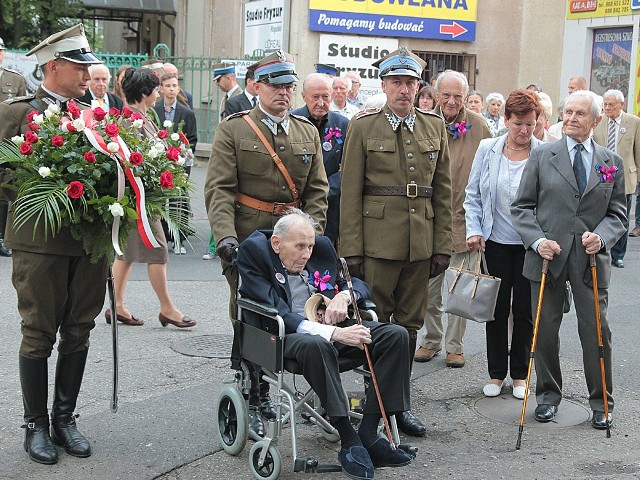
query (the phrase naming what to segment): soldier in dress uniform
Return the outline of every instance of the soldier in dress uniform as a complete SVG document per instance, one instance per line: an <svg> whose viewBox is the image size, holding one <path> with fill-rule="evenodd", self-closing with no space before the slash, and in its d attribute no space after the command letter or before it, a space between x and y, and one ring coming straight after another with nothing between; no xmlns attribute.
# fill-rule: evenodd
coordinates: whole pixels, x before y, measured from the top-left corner
<svg viewBox="0 0 640 480"><path fill-rule="evenodd" d="M212 231L217 241L217 251L222 261L223 270L230 287L230 316L233 321L237 318L236 295L238 277L236 268L231 266L237 246L257 229L272 229L282 213L289 207L301 208L319 223L317 234L322 234L326 223L328 184L323 162L321 141L316 127L306 118L288 113L297 82L293 58L287 53L279 50L249 67L255 74L255 85L260 101L252 110L235 113L220 123L214 138L205 185L205 202ZM260 387L260 411L267 418L276 416L268 394L268 383ZM258 397L252 393L250 400L250 427L257 432L263 432L264 428L256 412ZM273 152L281 159L281 166L276 165Z"/></svg>
<svg viewBox="0 0 640 480"><path fill-rule="evenodd" d="M214 65L213 72L213 79L223 94L222 97L219 108L220 121L224 119L226 115L226 104L227 100L243 93L243 89L237 84L235 70L235 65L223 63Z"/></svg>
<svg viewBox="0 0 640 480"><path fill-rule="evenodd" d="M10 99L17 96L22 96L26 95L26 81L23 76L17 72L2 66L4 60L5 46L3 39L0 37L0 102ZM8 202L0 199L0 256L7 257L11 257L11 249L4 246L4 238L8 212Z"/></svg>
<svg viewBox="0 0 640 480"><path fill-rule="evenodd" d="M19 351L19 371L22 391L26 432L24 446L32 460L46 464L56 463L59 455L53 443L63 447L66 453L80 458L91 455L90 443L76 428L74 412L83 376L89 345L89 335L104 302L107 265L105 259L93 264L80 241L74 240L68 228L62 228L54 237L45 235L42 224L33 236L33 224L26 224L17 231L8 228L6 242L13 250L13 266L12 281L17 292L18 308L21 318L22 340ZM44 75L44 81L35 94L13 98L0 105L0 140L27 132L27 114L33 110L44 111L49 104L61 103L84 94L90 79L88 65L102 62L91 53L82 23L71 28L52 35L31 50L27 55L35 55ZM59 339L53 403L51 413L51 434L48 410L48 361L59 332ZM11 174L0 163L0 184L11 181ZM0 188L0 194L9 200L15 200L15 191ZM12 222L11 211L8 222Z"/></svg>
<svg viewBox="0 0 640 480"><path fill-rule="evenodd" d="M354 116L349 125L343 154L340 232L341 252L346 258L351 274L364 279L372 287L372 296L380 321L400 324L409 331L411 358L415 350L417 330L422 326L421 310L426 294L425 284L428 278L439 274L447 268L451 249L451 183L447 137L443 120L432 113L415 108L413 104L425 62L404 48L391 53L374 64L379 70L387 100L383 108L367 109ZM397 417L399 429L410 435L421 436L426 435L426 427L408 410Z"/></svg>

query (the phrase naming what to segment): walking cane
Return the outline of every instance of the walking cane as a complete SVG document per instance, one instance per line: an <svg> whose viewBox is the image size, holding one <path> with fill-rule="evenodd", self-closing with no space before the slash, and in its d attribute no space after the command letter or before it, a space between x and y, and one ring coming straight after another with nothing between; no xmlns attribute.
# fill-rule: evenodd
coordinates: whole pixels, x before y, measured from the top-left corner
<svg viewBox="0 0 640 480"><path fill-rule="evenodd" d="M114 282L112 268L109 267L107 282L107 287L109 295L112 322L111 320L112 343L113 363L112 392L111 411L116 414L118 408L118 355L117 316Z"/></svg>
<svg viewBox="0 0 640 480"><path fill-rule="evenodd" d="M381 396L376 376L374 371L373 364L367 344L363 344L364 349L369 370L384 424L386 435L393 451L397 450L393 439ZM358 324L362 326L362 320L359 311L357 307L357 303L350 275L346 261L344 258L340 258L341 263L344 276L347 283L352 305L354 309L355 316Z"/></svg>
<svg viewBox="0 0 640 480"><path fill-rule="evenodd" d="M548 268L549 260L545 259L543 261L542 268L541 283L539 291L537 307L535 320L533 330L532 342L531 346L525 390L519 426L518 436L516 446L516 450L520 450L525 416L526 408L530 385L531 375L535 353L542 305Z"/></svg>
<svg viewBox="0 0 640 480"><path fill-rule="evenodd" d="M593 287L597 334L599 355L604 405L604 410L606 425L606 437L609 438L611 437L608 407L608 398L606 381L604 357L604 349L602 335L599 300L595 254L590 254L590 261Z"/></svg>

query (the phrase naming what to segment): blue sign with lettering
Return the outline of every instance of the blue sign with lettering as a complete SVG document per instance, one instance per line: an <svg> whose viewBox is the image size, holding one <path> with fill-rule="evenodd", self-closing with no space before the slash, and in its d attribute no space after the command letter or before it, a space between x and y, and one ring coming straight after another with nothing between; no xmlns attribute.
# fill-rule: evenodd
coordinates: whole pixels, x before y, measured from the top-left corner
<svg viewBox="0 0 640 480"><path fill-rule="evenodd" d="M631 0L631 5L630 5L632 10L640 9L640 0Z"/></svg>

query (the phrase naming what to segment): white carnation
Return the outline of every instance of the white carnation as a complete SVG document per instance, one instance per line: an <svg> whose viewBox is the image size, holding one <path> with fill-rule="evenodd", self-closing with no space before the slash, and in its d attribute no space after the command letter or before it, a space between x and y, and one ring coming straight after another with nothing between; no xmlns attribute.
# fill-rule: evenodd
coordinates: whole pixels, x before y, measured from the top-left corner
<svg viewBox="0 0 640 480"><path fill-rule="evenodd" d="M176 163L181 166L185 164L185 160L186 161L184 157L180 156L179 156L177 161Z"/></svg>
<svg viewBox="0 0 640 480"><path fill-rule="evenodd" d="M11 141L18 146L21 146L25 141L24 136L22 135L16 135L11 138Z"/></svg>
<svg viewBox="0 0 640 480"><path fill-rule="evenodd" d="M54 116L55 114L55 113L48 109L44 111L44 115L46 118L50 118Z"/></svg>
<svg viewBox="0 0 640 480"><path fill-rule="evenodd" d="M137 119L132 122L132 126L135 128L140 128L142 127L144 123L143 119Z"/></svg>
<svg viewBox="0 0 640 480"><path fill-rule="evenodd" d="M33 122L39 125L43 123L44 121L44 115L40 114L34 115Z"/></svg>
<svg viewBox="0 0 640 480"><path fill-rule="evenodd" d="M178 141L180 138L179 134L174 132L175 133L172 133L170 137L172 141Z"/></svg>
<svg viewBox="0 0 640 480"><path fill-rule="evenodd" d="M173 126L173 122L172 122L169 120L165 120L163 123L163 127L167 128L171 128Z"/></svg>
<svg viewBox="0 0 640 480"><path fill-rule="evenodd" d="M51 175L51 173L50 168L46 167L47 166L43 166L38 169L38 171L39 175L43 178L45 178Z"/></svg>
<svg viewBox="0 0 640 480"><path fill-rule="evenodd" d="M77 131L82 131L85 129L86 125L84 121L80 118L76 118L78 119L73 120L72 124Z"/></svg>
<svg viewBox="0 0 640 480"><path fill-rule="evenodd" d="M161 152L163 152L165 149L165 145L163 143L159 142L155 144L155 149Z"/></svg>
<svg viewBox="0 0 640 480"><path fill-rule="evenodd" d="M120 217L124 216L124 210L121 204L117 202L116 202L108 206L109 210L114 217Z"/></svg>
<svg viewBox="0 0 640 480"><path fill-rule="evenodd" d="M152 147L151 147L148 152L148 156L153 159L157 158L159 154L158 150L156 148Z"/></svg>
<svg viewBox="0 0 640 480"><path fill-rule="evenodd" d="M108 151L112 153L116 153L119 149L120 148L118 143L116 142L109 142L107 145L107 147Z"/></svg>
<svg viewBox="0 0 640 480"><path fill-rule="evenodd" d="M58 105L54 104L49 104L46 110L47 111L53 113L51 114L56 114L60 113L60 108Z"/></svg>

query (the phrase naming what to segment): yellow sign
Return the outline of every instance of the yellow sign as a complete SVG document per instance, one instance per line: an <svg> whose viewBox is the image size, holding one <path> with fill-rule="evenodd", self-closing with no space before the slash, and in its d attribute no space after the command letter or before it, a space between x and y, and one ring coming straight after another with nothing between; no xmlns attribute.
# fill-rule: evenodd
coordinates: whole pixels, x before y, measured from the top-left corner
<svg viewBox="0 0 640 480"><path fill-rule="evenodd" d="M359 13L379 15L388 15L406 17L430 18L476 22L478 0L310 0L309 5L310 10L321 10L338 12Z"/></svg>
<svg viewBox="0 0 640 480"><path fill-rule="evenodd" d="M631 6L632 0L568 0L568 4L567 19L573 20L576 19L630 15L634 13L640 13L638 10L632 10Z"/></svg>

